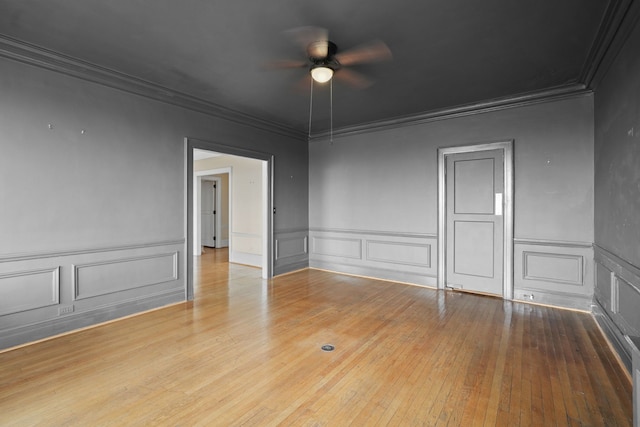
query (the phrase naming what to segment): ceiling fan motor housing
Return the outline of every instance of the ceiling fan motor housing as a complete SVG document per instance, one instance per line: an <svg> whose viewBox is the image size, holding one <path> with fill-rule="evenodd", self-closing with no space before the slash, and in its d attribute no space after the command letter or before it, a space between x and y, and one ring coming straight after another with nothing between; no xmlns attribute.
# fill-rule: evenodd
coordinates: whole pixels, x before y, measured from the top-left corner
<svg viewBox="0 0 640 427"><path fill-rule="evenodd" d="M314 77L314 69L323 68L327 68L331 70L330 74L323 73L324 77L319 79L315 77L313 78L320 82L329 81L331 75L340 68L340 64L334 57L337 51L337 47L335 43L328 41L319 41L310 43L307 50L311 64L309 70Z"/></svg>
<svg viewBox="0 0 640 427"><path fill-rule="evenodd" d="M336 44L330 41L326 40L320 40L322 41L311 42L307 48L307 52L309 57L311 61L315 62L321 60L333 60L334 55L337 53L337 48Z"/></svg>

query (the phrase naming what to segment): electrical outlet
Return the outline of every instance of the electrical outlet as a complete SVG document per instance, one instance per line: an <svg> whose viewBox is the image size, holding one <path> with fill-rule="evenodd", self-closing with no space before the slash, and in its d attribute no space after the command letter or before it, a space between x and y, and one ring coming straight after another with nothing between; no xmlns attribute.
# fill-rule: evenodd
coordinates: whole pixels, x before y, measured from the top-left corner
<svg viewBox="0 0 640 427"><path fill-rule="evenodd" d="M74 306L72 305L68 306L62 307L59 308L59 315L69 314L74 312Z"/></svg>

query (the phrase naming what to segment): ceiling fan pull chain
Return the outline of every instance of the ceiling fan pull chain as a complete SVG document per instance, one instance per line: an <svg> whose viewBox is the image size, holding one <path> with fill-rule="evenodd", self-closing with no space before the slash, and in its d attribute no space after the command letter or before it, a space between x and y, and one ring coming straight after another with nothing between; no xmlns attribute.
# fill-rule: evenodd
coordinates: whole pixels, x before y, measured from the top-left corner
<svg viewBox="0 0 640 427"><path fill-rule="evenodd" d="M310 98L309 117L309 132L308 136L310 140L311 138L311 127L312 123L313 97L313 81L315 81L311 78Z"/></svg>
<svg viewBox="0 0 640 427"><path fill-rule="evenodd" d="M332 146L333 144L333 79L331 79L330 82L330 142Z"/></svg>

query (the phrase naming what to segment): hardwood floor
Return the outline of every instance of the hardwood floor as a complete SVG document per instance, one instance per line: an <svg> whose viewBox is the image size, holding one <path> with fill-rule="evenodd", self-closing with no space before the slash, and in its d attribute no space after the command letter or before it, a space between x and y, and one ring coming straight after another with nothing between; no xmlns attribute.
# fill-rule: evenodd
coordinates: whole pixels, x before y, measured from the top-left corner
<svg viewBox="0 0 640 427"><path fill-rule="evenodd" d="M226 252L208 250L196 264L198 276L195 302L179 304L24 347L0 354L0 426L179 425L183 426L286 425L566 426L632 425L631 383L611 352L591 316L583 313L511 302L475 295L441 291L308 269L267 281L261 279L259 269L226 263ZM321 351L323 343L336 346L333 352Z"/></svg>

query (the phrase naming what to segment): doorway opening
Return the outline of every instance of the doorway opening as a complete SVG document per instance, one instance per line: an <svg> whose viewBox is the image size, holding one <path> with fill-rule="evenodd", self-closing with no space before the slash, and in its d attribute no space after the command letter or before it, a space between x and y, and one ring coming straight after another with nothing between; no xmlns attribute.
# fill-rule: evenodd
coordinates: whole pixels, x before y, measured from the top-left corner
<svg viewBox="0 0 640 427"><path fill-rule="evenodd" d="M513 141L442 148L438 150L438 289L450 288L501 296L505 299L513 299Z"/></svg>
<svg viewBox="0 0 640 427"><path fill-rule="evenodd" d="M225 207L223 192L217 192L216 199L220 201L216 207L216 214L227 209L228 226L228 239L225 239L223 215L215 215L215 223L220 240L216 235L216 247L221 246L228 240L229 261L261 268L263 278L267 279L273 277L273 216L272 187L273 155L260 152L192 138L185 138L185 169L186 173L185 202L186 267L186 300L192 300L194 295L194 256L201 255L202 245L202 182L219 178L222 183L225 174L228 178L228 202ZM228 162L228 166L208 168L194 167L194 154L200 150L213 153L221 159L218 164Z"/></svg>

